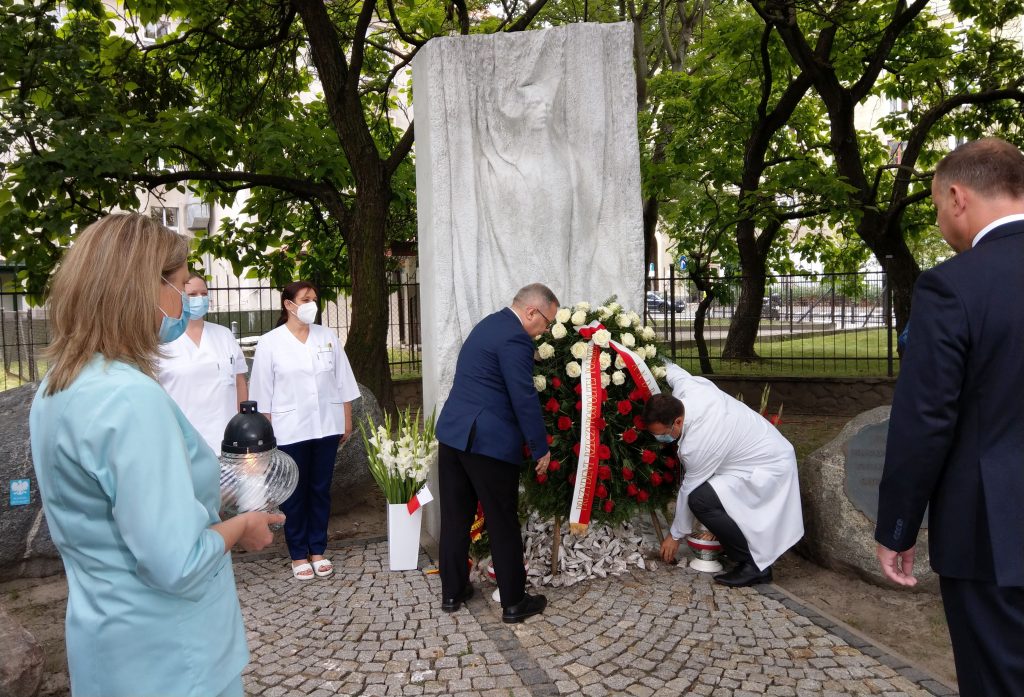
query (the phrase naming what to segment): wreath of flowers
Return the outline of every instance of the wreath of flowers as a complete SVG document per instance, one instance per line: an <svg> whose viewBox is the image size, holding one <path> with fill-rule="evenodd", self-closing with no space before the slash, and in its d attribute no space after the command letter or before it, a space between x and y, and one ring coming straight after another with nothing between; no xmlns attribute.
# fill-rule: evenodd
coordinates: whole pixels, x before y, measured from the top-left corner
<svg viewBox="0 0 1024 697"><path fill-rule="evenodd" d="M638 388L622 360L609 344L612 340L629 349L646 362L662 390L666 390L664 366L652 364L658 354L654 329L644 325L639 314L625 310L613 299L593 309L587 301L560 308L550 329L536 339L534 382L544 414L552 460L547 473L537 475L532 467L524 467L523 484L525 505L546 518L564 518L568 515L575 485L582 429L581 362L592 342L600 347L601 382L598 456L600 460L591 511L591 522L613 525L630 519L636 512L662 509L674 498L679 479L679 465L674 446L664 446L647 432L642 417L646 392ZM580 334L580 328L589 328L590 339Z"/></svg>

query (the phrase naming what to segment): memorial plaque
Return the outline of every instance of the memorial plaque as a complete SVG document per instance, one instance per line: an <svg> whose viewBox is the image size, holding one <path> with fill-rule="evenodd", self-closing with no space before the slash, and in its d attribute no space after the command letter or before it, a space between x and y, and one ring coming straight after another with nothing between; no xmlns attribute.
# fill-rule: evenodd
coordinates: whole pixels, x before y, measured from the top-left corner
<svg viewBox="0 0 1024 697"><path fill-rule="evenodd" d="M866 515L872 521L877 521L879 485L883 471L889 422L885 421L864 427L849 440L846 447L845 475L845 485L846 495L856 508ZM927 509L921 527L927 529Z"/></svg>

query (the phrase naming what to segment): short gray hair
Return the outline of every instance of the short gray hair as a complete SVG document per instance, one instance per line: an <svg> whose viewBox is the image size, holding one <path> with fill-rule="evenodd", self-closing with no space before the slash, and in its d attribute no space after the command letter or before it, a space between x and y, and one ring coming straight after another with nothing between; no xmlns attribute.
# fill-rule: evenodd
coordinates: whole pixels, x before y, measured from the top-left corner
<svg viewBox="0 0 1024 697"><path fill-rule="evenodd" d="M558 305L559 301L553 292L546 286L540 283L532 283L520 289L516 294L513 300L513 305L521 306L532 305L542 305L547 306L552 304Z"/></svg>

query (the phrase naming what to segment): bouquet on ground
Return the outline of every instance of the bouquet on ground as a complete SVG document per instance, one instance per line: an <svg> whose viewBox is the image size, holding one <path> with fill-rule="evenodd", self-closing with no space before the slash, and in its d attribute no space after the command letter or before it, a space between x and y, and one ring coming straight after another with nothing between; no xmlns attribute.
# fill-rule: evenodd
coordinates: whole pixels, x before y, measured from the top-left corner
<svg viewBox="0 0 1024 697"><path fill-rule="evenodd" d="M382 424L376 425L368 418L359 426L366 449L370 471L389 504L408 504L412 513L420 503L426 503L423 492L428 474L436 459L438 447L435 435L435 420L433 414L424 422L419 411L406 410L400 411L396 422L386 412Z"/></svg>
<svg viewBox="0 0 1024 697"><path fill-rule="evenodd" d="M656 510L674 499L680 471L673 447L665 448L648 433L641 414L648 397L665 389L665 369L659 362L654 330L643 325L641 317L611 300L596 308L585 302L559 309L552 327L537 339L534 381L546 422L551 459L547 474L536 475L532 467L526 468L523 483L527 506L544 517L568 518L575 530L583 530L590 521L614 525L630 518L639 510ZM587 473L586 483L576 486L583 472Z"/></svg>

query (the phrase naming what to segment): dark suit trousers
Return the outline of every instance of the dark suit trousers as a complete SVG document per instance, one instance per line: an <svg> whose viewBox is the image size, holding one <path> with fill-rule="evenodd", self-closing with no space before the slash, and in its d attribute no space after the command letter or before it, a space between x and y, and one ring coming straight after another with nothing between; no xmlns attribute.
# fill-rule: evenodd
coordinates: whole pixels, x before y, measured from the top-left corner
<svg viewBox="0 0 1024 697"><path fill-rule="evenodd" d="M718 538L727 557L735 563L753 562L746 539L739 527L726 511L712 485L706 480L689 495L688 504L694 515L706 528Z"/></svg>
<svg viewBox="0 0 1024 697"><path fill-rule="evenodd" d="M940 577L940 586L954 652L954 656L961 697L1004 697L1024 695L1024 587L1000 587L991 582Z"/></svg>
<svg viewBox="0 0 1024 697"><path fill-rule="evenodd" d="M523 561L523 543L518 514L519 466L482 455L461 451L441 443L439 447L439 477L441 516L439 572L441 577L443 598L457 598L468 585L468 553L470 542L470 530L479 500L483 507L486 530L489 538L493 564L503 607L521 602L525 593L526 576Z"/></svg>

